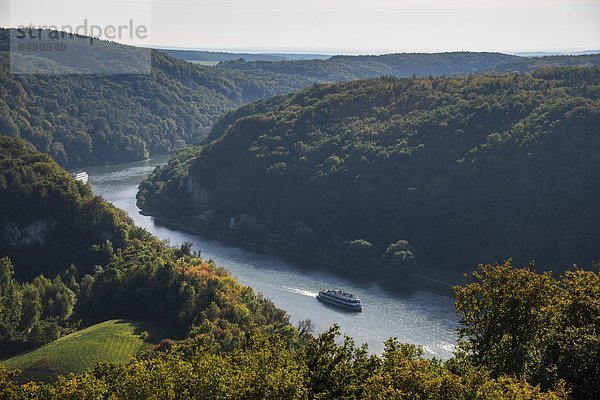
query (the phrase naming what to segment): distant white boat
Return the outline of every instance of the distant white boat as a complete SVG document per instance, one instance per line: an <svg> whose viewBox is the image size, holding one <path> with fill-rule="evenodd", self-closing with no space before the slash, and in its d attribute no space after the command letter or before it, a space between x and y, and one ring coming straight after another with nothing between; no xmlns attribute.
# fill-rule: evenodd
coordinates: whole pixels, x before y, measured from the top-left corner
<svg viewBox="0 0 600 400"><path fill-rule="evenodd" d="M350 293L345 292L341 290L327 290L321 289L318 293L316 297L318 300L343 308L354 311L362 312L363 306L361 300Z"/></svg>
<svg viewBox="0 0 600 400"><path fill-rule="evenodd" d="M84 184L88 182L88 177L89 179L87 172L83 171L79 171L71 174L76 181L79 181L84 183Z"/></svg>

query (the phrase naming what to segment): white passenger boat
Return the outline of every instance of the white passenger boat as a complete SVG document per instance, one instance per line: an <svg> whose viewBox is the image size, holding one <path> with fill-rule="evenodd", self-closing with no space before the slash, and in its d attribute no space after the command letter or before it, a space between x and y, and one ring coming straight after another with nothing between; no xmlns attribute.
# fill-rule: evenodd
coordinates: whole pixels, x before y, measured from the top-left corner
<svg viewBox="0 0 600 400"><path fill-rule="evenodd" d="M80 181L84 183L84 184L88 182L88 174L84 171L80 171L71 174L76 181Z"/></svg>
<svg viewBox="0 0 600 400"><path fill-rule="evenodd" d="M360 312L362 311L363 307L361 300L350 293L340 290L329 290L321 289L317 294L316 298L320 301L340 307L349 310Z"/></svg>

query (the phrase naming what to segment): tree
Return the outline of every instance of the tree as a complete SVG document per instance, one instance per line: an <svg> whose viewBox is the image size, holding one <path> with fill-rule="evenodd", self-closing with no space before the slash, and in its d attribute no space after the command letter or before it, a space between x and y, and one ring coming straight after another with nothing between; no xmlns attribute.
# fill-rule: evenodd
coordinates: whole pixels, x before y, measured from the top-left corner
<svg viewBox="0 0 600 400"><path fill-rule="evenodd" d="M400 274L402 275L412 271L417 266L417 260L414 254L414 250L407 240L400 240L389 245L382 258L382 262L384 266L387 266L392 269L395 274Z"/></svg>
<svg viewBox="0 0 600 400"><path fill-rule="evenodd" d="M365 346L356 347L352 339L346 336L340 344L335 343L341 335L339 326L335 325L333 327L308 341L299 354L306 366L306 379L309 398L324 398L328 399L339 398L355 399L360 397L362 390L361 386L377 367L379 362L376 356L369 355Z"/></svg>
<svg viewBox="0 0 600 400"><path fill-rule="evenodd" d="M301 338L311 337L315 330L314 324L310 319L306 319L298 322L297 326L298 336Z"/></svg>
<svg viewBox="0 0 600 400"><path fill-rule="evenodd" d="M503 374L532 377L540 368L540 358L551 334L556 328L559 299L556 295L559 289L558 284L549 273L539 274L528 268L518 269L512 267L510 259L499 265L480 265L473 274L474 282L455 289L456 309L463 327L459 328L459 348L471 359L474 364L486 366L496 375Z"/></svg>
<svg viewBox="0 0 600 400"><path fill-rule="evenodd" d="M544 363L555 367L550 369L554 373L542 375L539 379L548 386L560 379L564 379L571 386L573 398L585 399L590 398L600 398L600 388L598 384L600 380L600 273L576 269L566 272L564 278L560 281L561 295L557 328L553 335L546 351Z"/></svg>
<svg viewBox="0 0 600 400"><path fill-rule="evenodd" d="M0 258L0 342L10 342L18 339L19 333L19 327L22 316L22 294L19 285L14 279L14 269L9 257Z"/></svg>
<svg viewBox="0 0 600 400"><path fill-rule="evenodd" d="M299 221L295 221L285 225L280 235L282 239L289 241L293 241L294 239L294 235L297 230L301 228L307 227L307 225L303 222Z"/></svg>
<svg viewBox="0 0 600 400"><path fill-rule="evenodd" d="M512 375L525 379L533 385L540 384L543 390L556 387L563 379L571 391L574 399L597 398L600 394L600 388L597 384L600 378L600 274L593 271L573 270L556 280L550 273L536 273L530 268L513 268L510 259L499 265L480 265L473 274L474 282L455 289L456 309L463 325L459 330L459 348L461 355L475 365L487 368L497 377L503 374Z"/></svg>
<svg viewBox="0 0 600 400"><path fill-rule="evenodd" d="M20 330L27 331L40 321L43 306L41 302L41 298L38 290L36 286L29 283L27 283L22 286L23 300L23 312L20 324Z"/></svg>
<svg viewBox="0 0 600 400"><path fill-rule="evenodd" d="M361 239L357 239L352 241L339 243L343 248L342 263L355 269L361 269L366 267L371 262L374 255L374 249L372 244L365 240Z"/></svg>

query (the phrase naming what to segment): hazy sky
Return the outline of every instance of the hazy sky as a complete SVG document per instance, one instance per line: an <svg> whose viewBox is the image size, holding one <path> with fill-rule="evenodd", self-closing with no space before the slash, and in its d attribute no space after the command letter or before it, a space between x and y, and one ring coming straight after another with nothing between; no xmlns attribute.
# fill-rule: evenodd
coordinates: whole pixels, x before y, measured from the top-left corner
<svg viewBox="0 0 600 400"><path fill-rule="evenodd" d="M92 24L119 24L132 18L150 26L151 37L145 40L133 40L127 37L118 41L148 45L212 49L364 53L469 50L516 51L579 49L600 49L600 0L323 0L126 0L122 1L100 0L11 0L2 0L1 26L36 24L80 24L86 17ZM7 12L10 7L10 19Z"/></svg>

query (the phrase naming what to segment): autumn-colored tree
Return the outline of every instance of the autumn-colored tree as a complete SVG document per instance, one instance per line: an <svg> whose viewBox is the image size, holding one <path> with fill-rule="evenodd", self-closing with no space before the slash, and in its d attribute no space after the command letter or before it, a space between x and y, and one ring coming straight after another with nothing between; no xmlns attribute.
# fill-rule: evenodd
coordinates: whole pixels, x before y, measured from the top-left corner
<svg viewBox="0 0 600 400"><path fill-rule="evenodd" d="M576 399L598 398L600 394L600 349L600 276L597 272L579 270L567 271L563 277L556 279L549 273L537 273L531 268L513 268L510 259L501 264L481 265L473 274L474 282L455 289L456 307L463 326L459 330L459 349L462 357L477 366L482 366L490 370L495 377L504 374L520 377L533 384L541 384L543 388L553 388L563 379Z"/></svg>

